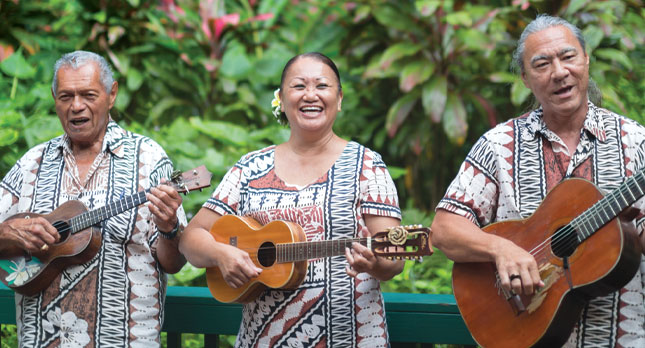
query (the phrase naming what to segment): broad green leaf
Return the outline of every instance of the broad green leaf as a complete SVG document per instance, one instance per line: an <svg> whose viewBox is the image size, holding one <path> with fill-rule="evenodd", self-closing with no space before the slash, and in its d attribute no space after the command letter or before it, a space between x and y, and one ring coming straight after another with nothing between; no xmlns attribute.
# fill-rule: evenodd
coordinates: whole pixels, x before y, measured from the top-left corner
<svg viewBox="0 0 645 348"><path fill-rule="evenodd" d="M418 98L417 93L408 93L403 96L396 101L390 108L386 116L386 128L389 136L395 135L399 127L405 120L414 106Z"/></svg>
<svg viewBox="0 0 645 348"><path fill-rule="evenodd" d="M389 173L393 180L397 180L397 179L406 175L407 171L405 168L398 167L394 166L388 166L387 168Z"/></svg>
<svg viewBox="0 0 645 348"><path fill-rule="evenodd" d="M489 75L489 79L491 82L498 83L509 83L509 84L514 82L518 79L517 75L507 72L497 72Z"/></svg>
<svg viewBox="0 0 645 348"><path fill-rule="evenodd" d="M150 125L160 118L163 113L167 110L173 107L180 106L188 104L186 100L174 97L166 97L154 105L154 106L150 111L150 116L146 121L146 125Z"/></svg>
<svg viewBox="0 0 645 348"><path fill-rule="evenodd" d="M177 283L171 285L180 285L189 284L193 280L204 275L207 269L203 268L199 268L195 267L188 263L177 273L173 274L170 279L174 279Z"/></svg>
<svg viewBox="0 0 645 348"><path fill-rule="evenodd" d="M106 11L104 11L102 10L91 15L91 17L95 20L100 23L105 24L107 17Z"/></svg>
<svg viewBox="0 0 645 348"><path fill-rule="evenodd" d="M224 76L236 79L244 78L251 69L252 65L242 45L236 44L229 47L225 52L222 59L222 64L220 68L220 73Z"/></svg>
<svg viewBox="0 0 645 348"><path fill-rule="evenodd" d="M428 17L434 14L437 8L441 5L441 1L439 0L416 0L415 2L415 6L418 12L424 17Z"/></svg>
<svg viewBox="0 0 645 348"><path fill-rule="evenodd" d="M394 77L399 74L399 70L397 70L398 66L397 62L395 62L387 68L382 68L379 57L375 55L370 61L365 69L364 74L363 72L363 77L367 79L374 78L379 78Z"/></svg>
<svg viewBox="0 0 645 348"><path fill-rule="evenodd" d="M388 47L381 57L379 61L380 69L388 69L394 61L407 56L413 55L420 51L423 46L409 41L403 41L405 42L400 42Z"/></svg>
<svg viewBox="0 0 645 348"><path fill-rule="evenodd" d="M242 127L232 123L220 121L210 121L202 120L196 117L191 117L190 122L194 127L204 134L208 135L213 139L230 145L243 146L248 142L249 134L245 127Z"/></svg>
<svg viewBox="0 0 645 348"><path fill-rule="evenodd" d="M137 8L138 8L140 4L140 0L128 0L128 2L132 7Z"/></svg>
<svg viewBox="0 0 645 348"><path fill-rule="evenodd" d="M121 111L125 111L129 105L131 100L131 94L127 88L119 88L118 95L117 95L115 103L114 108Z"/></svg>
<svg viewBox="0 0 645 348"><path fill-rule="evenodd" d="M424 85L422 92L422 102L426 115L429 115L431 120L436 123L440 122L446 106L448 90L447 87L447 78L441 74L432 78L429 82Z"/></svg>
<svg viewBox="0 0 645 348"><path fill-rule="evenodd" d="M527 88L524 84L521 79L518 78L511 86L511 100L512 104L519 107L524 103L531 94L531 90Z"/></svg>
<svg viewBox="0 0 645 348"><path fill-rule="evenodd" d="M461 26L468 27L472 26L473 22L473 21L469 13L465 11L460 11L456 12L453 12L446 15L445 18L446 22L451 25L457 25Z"/></svg>
<svg viewBox="0 0 645 348"><path fill-rule="evenodd" d="M459 145L463 144L467 133L468 126L466 118L466 111L464 106L460 97L451 93L448 97L445 110L442 119L443 128L449 139Z"/></svg>
<svg viewBox="0 0 645 348"><path fill-rule="evenodd" d="M603 30L598 27L594 26L587 26L583 31L583 36L585 39L587 54L593 51L600 43L604 36Z"/></svg>
<svg viewBox="0 0 645 348"><path fill-rule="evenodd" d="M36 69L31 66L25 59L22 54L22 48L17 51L8 58L4 60L0 63L0 69L6 74L10 76L15 77L22 79L28 79L34 77Z"/></svg>
<svg viewBox="0 0 645 348"><path fill-rule="evenodd" d="M127 74L127 86L130 91L136 91L139 89L143 82L144 78L140 71L134 68L129 68Z"/></svg>
<svg viewBox="0 0 645 348"><path fill-rule="evenodd" d="M410 31L411 27L413 24L412 19L403 12L398 9L388 4L381 4L383 5L372 7L372 13L373 15L379 23L388 28L392 28L400 30L406 32Z"/></svg>
<svg viewBox="0 0 645 348"><path fill-rule="evenodd" d="M629 57L623 52L616 49L610 48L603 48L594 50L594 55L598 58L609 60L620 63L624 67L629 70L633 70L633 66L631 61Z"/></svg>
<svg viewBox="0 0 645 348"><path fill-rule="evenodd" d="M399 86L402 91L407 93L413 89L417 85L422 83L428 79L434 71L434 64L427 60L421 60L406 64L401 72Z"/></svg>
<svg viewBox="0 0 645 348"><path fill-rule="evenodd" d="M5 146L10 145L14 143L18 140L19 136L19 132L16 130L12 128L0 128L0 146Z"/></svg>
<svg viewBox="0 0 645 348"><path fill-rule="evenodd" d="M486 34L478 30L469 28L467 29L463 29L456 32L457 36L464 46L471 50L478 51L482 51L486 50L486 46L489 45L490 39Z"/></svg>
<svg viewBox="0 0 645 348"><path fill-rule="evenodd" d="M6 128L17 127L22 126L22 118L21 114L14 110L9 109L9 110L3 109L5 110L0 110L0 128Z"/></svg>
<svg viewBox="0 0 645 348"><path fill-rule="evenodd" d="M567 15L573 15L590 2L590 0L571 0L567 9L566 12Z"/></svg>
<svg viewBox="0 0 645 348"><path fill-rule="evenodd" d="M29 148L62 134L63 132L60 122L57 116L45 115L32 115L27 118L24 128L24 135Z"/></svg>

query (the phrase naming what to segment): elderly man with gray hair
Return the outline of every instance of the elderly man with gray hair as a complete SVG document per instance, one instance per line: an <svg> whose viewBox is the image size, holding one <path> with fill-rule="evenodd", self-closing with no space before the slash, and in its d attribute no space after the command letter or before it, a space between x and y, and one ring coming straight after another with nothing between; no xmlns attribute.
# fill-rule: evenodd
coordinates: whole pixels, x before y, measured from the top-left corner
<svg viewBox="0 0 645 348"><path fill-rule="evenodd" d="M642 255L645 243L644 229L645 153L645 128L636 122L596 105L590 97L589 62L584 39L579 29L561 18L540 15L526 27L520 38L514 59L524 83L532 92L538 104L535 110L500 124L482 136L469 153L438 207L432 227L434 244L455 262L453 285L458 305L473 336L482 346L605 347L645 347L645 263ZM613 193L595 205L601 196L600 191Z"/></svg>
<svg viewBox="0 0 645 348"><path fill-rule="evenodd" d="M173 171L172 164L161 147L149 138L126 131L113 121L109 113L117 97L118 85L105 58L90 52L77 51L63 55L56 63L52 89L55 106L64 134L29 150L12 168L0 184L0 280L16 290L16 310L20 347L127 347L160 347L160 334L167 273L176 273L186 263L178 248L179 232L186 224L181 197L175 189L165 183ZM88 228L101 237L96 244L77 243L83 248L95 248L94 253L79 252L68 266L53 257L77 254L62 249L63 242L78 238L75 230L83 221L47 219L41 215L55 211L62 216L73 216L82 212L73 210L81 204L96 215L78 215L96 224ZM137 197L144 206L133 202L139 192L148 189L150 193ZM133 198L129 205L117 207L115 202L124 202L128 196ZM53 270L52 277L38 278L42 272Z"/></svg>

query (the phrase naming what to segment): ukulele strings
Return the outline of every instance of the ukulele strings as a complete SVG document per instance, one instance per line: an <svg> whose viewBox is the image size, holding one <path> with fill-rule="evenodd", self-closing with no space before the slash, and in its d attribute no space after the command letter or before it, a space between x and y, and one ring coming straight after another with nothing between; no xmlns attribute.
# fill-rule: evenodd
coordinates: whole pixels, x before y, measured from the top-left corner
<svg viewBox="0 0 645 348"><path fill-rule="evenodd" d="M344 239L335 240L327 241L302 242L284 243L280 243L273 246L263 246L256 248L242 248L236 247L239 249L247 252L251 256L257 256L260 252L268 250L277 250L279 246L291 245L295 248L299 244L314 244L318 243L322 244L327 242L327 243L339 241L348 242L348 241L355 242L359 242L357 243L363 242L367 240L367 238L355 238L351 239L348 238Z"/></svg>

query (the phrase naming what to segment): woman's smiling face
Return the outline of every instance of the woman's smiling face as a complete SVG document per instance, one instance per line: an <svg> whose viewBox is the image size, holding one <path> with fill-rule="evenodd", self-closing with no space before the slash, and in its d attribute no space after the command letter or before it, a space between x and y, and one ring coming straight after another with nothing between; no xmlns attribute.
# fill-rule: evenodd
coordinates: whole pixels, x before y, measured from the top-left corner
<svg viewBox="0 0 645 348"><path fill-rule="evenodd" d="M301 130L309 132L319 131L323 133L331 129L337 114L340 110L343 96L335 73L328 65L312 57L301 57L290 65L285 76L283 85L281 89L282 110L286 115L292 130Z"/></svg>

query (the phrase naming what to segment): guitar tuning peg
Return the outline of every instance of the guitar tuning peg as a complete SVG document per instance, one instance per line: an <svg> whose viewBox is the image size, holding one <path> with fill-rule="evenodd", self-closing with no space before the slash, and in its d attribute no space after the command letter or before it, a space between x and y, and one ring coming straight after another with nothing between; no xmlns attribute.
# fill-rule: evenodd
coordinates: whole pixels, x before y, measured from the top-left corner
<svg viewBox="0 0 645 348"><path fill-rule="evenodd" d="M197 175L198 173L198 172L195 168L193 171L193 175Z"/></svg>

